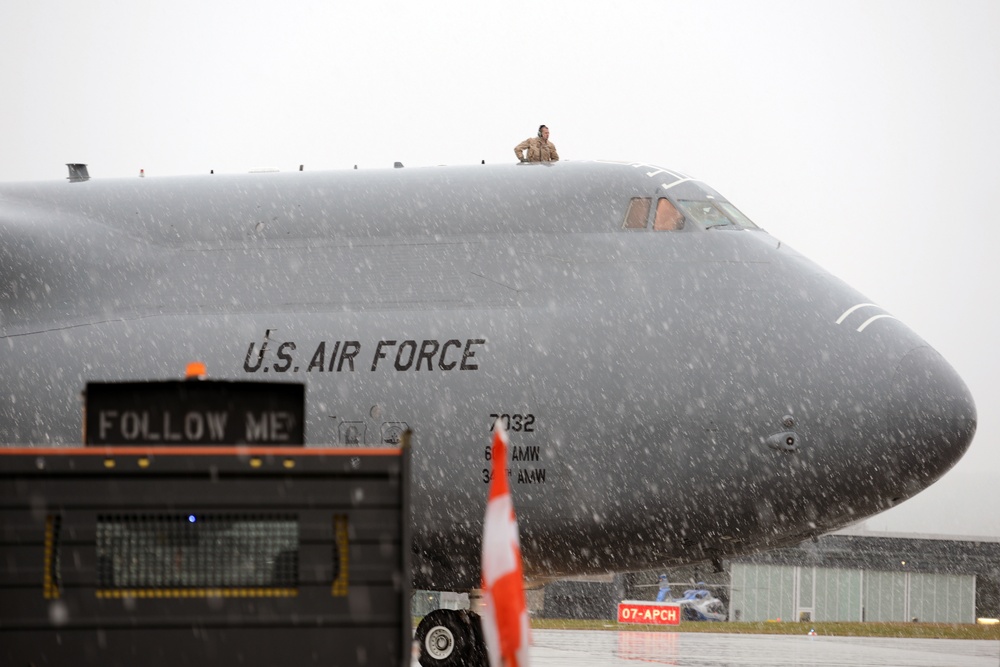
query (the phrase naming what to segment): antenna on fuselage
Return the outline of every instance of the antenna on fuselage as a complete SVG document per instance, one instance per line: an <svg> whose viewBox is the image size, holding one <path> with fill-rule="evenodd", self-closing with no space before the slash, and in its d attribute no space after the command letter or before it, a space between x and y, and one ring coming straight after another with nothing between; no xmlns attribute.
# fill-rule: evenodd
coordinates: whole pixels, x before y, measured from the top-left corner
<svg viewBox="0 0 1000 667"><path fill-rule="evenodd" d="M68 179L71 183L76 182L84 182L90 179L89 173L86 164L76 163L67 163L66 166L68 167L69 173Z"/></svg>

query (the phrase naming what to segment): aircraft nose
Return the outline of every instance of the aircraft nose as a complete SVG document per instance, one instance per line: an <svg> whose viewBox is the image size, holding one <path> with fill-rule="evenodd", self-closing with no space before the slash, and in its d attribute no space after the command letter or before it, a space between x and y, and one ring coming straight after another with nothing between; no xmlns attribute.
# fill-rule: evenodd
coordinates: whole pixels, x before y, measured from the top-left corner
<svg viewBox="0 0 1000 667"><path fill-rule="evenodd" d="M977 424L976 408L970 392L953 368L935 351L927 346L912 350L903 357L896 369L889 392L887 404L887 417L890 446L896 450L893 457L898 465L897 473L907 486L903 491L906 496L912 495L941 476L959 460L971 443Z"/></svg>

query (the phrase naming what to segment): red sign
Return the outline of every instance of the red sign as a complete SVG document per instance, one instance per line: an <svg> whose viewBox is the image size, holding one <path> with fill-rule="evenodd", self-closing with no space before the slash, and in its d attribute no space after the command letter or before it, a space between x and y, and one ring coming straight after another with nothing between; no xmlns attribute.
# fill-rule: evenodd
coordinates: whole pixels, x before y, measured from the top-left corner
<svg viewBox="0 0 1000 667"><path fill-rule="evenodd" d="M681 616L679 604L661 602L639 601L627 601L618 604L618 623L672 625L679 625Z"/></svg>

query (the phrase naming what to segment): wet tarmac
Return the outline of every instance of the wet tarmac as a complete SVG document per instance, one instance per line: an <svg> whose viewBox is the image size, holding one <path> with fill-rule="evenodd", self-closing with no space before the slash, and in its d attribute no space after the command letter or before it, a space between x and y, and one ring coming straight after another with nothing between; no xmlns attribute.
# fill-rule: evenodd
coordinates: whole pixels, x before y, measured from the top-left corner
<svg viewBox="0 0 1000 667"><path fill-rule="evenodd" d="M789 636L646 632L534 630L531 657L533 667L608 667L645 664L685 667L773 666L928 667L1000 667L1000 642L938 639L913 639Z"/></svg>
<svg viewBox="0 0 1000 667"><path fill-rule="evenodd" d="M640 664L686 667L734 667L757 666L782 667L1000 667L1000 642L940 639L911 639L768 635L709 634L629 631L534 630L531 663L534 667L635 667ZM418 667L415 644L413 667Z"/></svg>

